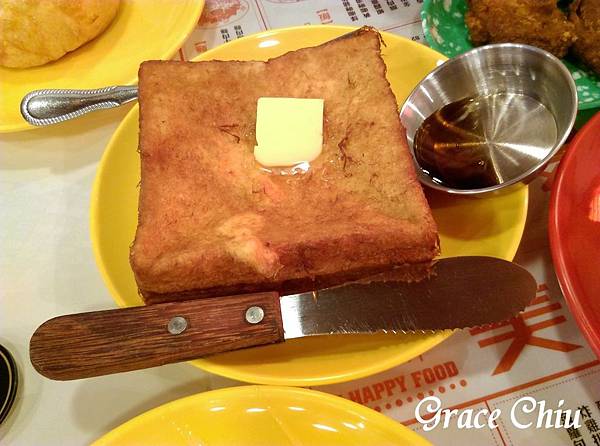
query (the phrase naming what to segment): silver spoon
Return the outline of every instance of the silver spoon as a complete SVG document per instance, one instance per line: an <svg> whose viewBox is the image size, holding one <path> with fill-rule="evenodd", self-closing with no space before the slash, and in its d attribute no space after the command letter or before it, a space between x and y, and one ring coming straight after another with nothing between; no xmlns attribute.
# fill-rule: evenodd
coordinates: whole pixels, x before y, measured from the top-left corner
<svg viewBox="0 0 600 446"><path fill-rule="evenodd" d="M45 126L55 124L78 117L96 110L114 108L137 99L138 93L138 86L111 86L102 88L89 90L61 89L54 89L36 90L29 93L22 99L20 108L23 118L32 125L39 126Z"/></svg>

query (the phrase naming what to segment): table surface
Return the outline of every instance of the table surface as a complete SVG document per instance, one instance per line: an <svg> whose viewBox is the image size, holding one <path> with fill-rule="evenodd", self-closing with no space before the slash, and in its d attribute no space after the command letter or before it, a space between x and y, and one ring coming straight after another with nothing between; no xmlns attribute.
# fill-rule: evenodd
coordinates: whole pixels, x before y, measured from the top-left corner
<svg viewBox="0 0 600 446"><path fill-rule="evenodd" d="M0 428L0 442L4 444L85 445L127 420L149 409L181 397L211 389L240 384L229 380L208 374L186 364L171 365L153 369L81 381L57 382L44 379L33 370L28 357L28 339L39 324L55 315L109 308L114 305L95 265L89 235L89 198L98 162L109 139L130 106L102 112L81 119L77 123L0 136L0 284L0 343L10 350L18 363L20 379L15 408ZM537 313L554 312L555 325L537 333L548 338L545 347L532 347L531 336L523 338L522 357L500 370L506 348L485 349L481 334L463 332L417 359L387 372L355 382L326 386L323 390L363 403L409 425L423 434L419 425L415 424L411 393L419 400L424 392L446 392L444 404L455 407L504 406L515 396L529 392L554 401L562 397L574 408L580 405L599 406L594 415L600 421L600 367L565 307L553 273L547 247L545 222L549 186L558 156L531 186L528 224L517 260L529 268L539 281ZM184 59L237 35L294 24L317 23L371 24L421 40L418 18L420 1L388 1L382 14L375 14L376 1L367 2L374 17L354 20L344 3L331 1L282 4L254 0L244 3L253 14L247 14L235 24L196 28L178 55ZM435 431L424 434L436 443L457 444L570 444L573 438L567 431L523 432L504 424L500 430L483 432ZM425 384L414 378L439 365L457 370L453 380ZM407 385L370 399L365 390L392 379L405 377ZM593 445L592 432L582 430L581 436ZM216 3L208 1L209 10Z"/></svg>

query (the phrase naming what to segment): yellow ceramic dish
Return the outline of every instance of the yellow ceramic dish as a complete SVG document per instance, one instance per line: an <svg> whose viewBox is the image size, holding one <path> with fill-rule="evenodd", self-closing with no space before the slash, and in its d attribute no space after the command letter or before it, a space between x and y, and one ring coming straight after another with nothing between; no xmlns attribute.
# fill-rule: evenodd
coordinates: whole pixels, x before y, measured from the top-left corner
<svg viewBox="0 0 600 446"><path fill-rule="evenodd" d="M143 414L118 427L95 442L92 446L159 445L171 446L196 444L206 446L231 446L235 445L256 446L272 445L291 446L311 445L346 446L382 446L386 445L427 446L431 444L409 429L389 418L363 406L335 396L307 389L263 386L243 386L202 393L166 404Z"/></svg>
<svg viewBox="0 0 600 446"><path fill-rule="evenodd" d="M296 339L280 344L217 355L192 362L197 366L210 372L243 381L263 384L305 386L329 384L355 379L379 372L412 359L450 336L451 332L440 332L435 334L394 335L390 334L327 336ZM136 230L139 171L139 156L137 152L138 124L138 106L131 110L112 138L101 161L92 194L91 209L91 236L98 266L115 301L121 306L142 305L128 260L128 251ZM442 252L445 256L486 255L512 260L518 247L526 219L527 205L527 188L523 187L505 195L476 199L433 194L429 197L439 228ZM265 59L302 47L319 44L353 29L337 26L316 26L275 30L240 39L203 54L199 59ZM398 36L384 33L383 53L388 69L387 74L400 105L418 82L444 57L424 46Z"/></svg>
<svg viewBox="0 0 600 446"><path fill-rule="evenodd" d="M60 88L75 89L89 89L115 85L128 85L137 83L137 71L141 62L148 59L169 59L183 43L198 21L204 5L204 0L122 0L116 17L106 30L93 40L56 61L42 66L23 69L13 69L0 67L0 96L2 103L0 110L0 132L14 132L33 128L22 117L19 109L22 98L31 90Z"/></svg>

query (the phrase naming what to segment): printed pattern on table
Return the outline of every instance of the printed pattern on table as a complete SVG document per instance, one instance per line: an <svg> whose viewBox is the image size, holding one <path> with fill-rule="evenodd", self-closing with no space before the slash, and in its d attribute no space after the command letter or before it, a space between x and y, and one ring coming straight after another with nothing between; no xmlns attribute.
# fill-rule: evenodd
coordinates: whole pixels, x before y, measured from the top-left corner
<svg viewBox="0 0 600 446"><path fill-rule="evenodd" d="M462 445L466 444L504 446L511 445L556 446L585 446L600 445L600 401L592 395L600 395L600 366L596 365L585 370L531 386L526 389L503 396L490 398L472 405L462 407L446 428L441 427L443 421L433 430L426 432L421 424L415 423L410 426L413 430L429 439L433 444L448 445ZM459 428L457 420L468 410L475 412L484 411L488 414L495 410L500 410L500 416L494 423L499 427L491 429L487 426L477 429ZM538 402L536 408L529 414L523 410L527 402L522 399L529 397ZM579 420L581 427L573 427L573 415L576 410L580 412ZM559 410L563 413L554 412L562 401ZM566 412L571 411L567 421Z"/></svg>
<svg viewBox="0 0 600 446"><path fill-rule="evenodd" d="M491 333L491 336L478 339L478 345L482 348L497 344L510 339L511 343L491 375L509 372L527 345L558 351L569 352L583 346L533 335L538 331L551 326L561 324L567 321L564 315L553 315L557 311L564 309L561 302L551 302L547 294L541 294L548 290L547 285L543 284L538 287L538 295L521 315L509 321L494 326L473 328L468 332L473 336ZM546 315L551 317L532 324L527 321L541 315ZM494 333L505 327L510 327L512 329L498 334Z"/></svg>
<svg viewBox="0 0 600 446"><path fill-rule="evenodd" d="M327 1L309 0L292 1L282 0L254 0L261 12L264 28L276 28L308 24L323 24L330 23L350 25L370 25L382 30L392 30L412 24L419 24L419 36L421 35L420 28L420 12L423 0L331 0Z"/></svg>
<svg viewBox="0 0 600 446"><path fill-rule="evenodd" d="M189 60L201 53L222 44L241 37L269 29L303 25L334 24L359 26L368 25L424 43L419 16L423 0L329 0L325 1L313 0L206 0L205 7L198 24L176 56L175 60Z"/></svg>
<svg viewBox="0 0 600 446"><path fill-rule="evenodd" d="M197 27L191 34L179 52L177 59L182 60L189 60L209 49L242 37L265 30L259 11L254 0L206 0L205 7Z"/></svg>

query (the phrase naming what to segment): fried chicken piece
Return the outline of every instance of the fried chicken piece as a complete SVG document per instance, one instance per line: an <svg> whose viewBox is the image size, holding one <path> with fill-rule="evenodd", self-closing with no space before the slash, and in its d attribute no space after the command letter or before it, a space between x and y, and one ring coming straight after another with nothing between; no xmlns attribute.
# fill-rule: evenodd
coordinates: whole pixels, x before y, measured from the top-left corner
<svg viewBox="0 0 600 446"><path fill-rule="evenodd" d="M571 5L570 14L569 18L574 23L577 40L572 48L574 54L583 62L600 75L600 0L576 0Z"/></svg>
<svg viewBox="0 0 600 446"><path fill-rule="evenodd" d="M507 42L529 44L546 50L560 58L564 56L576 38L575 25L568 21L564 13L557 7L556 0L468 0L469 10L466 15L465 20L470 32L472 43L477 46L482 44Z"/></svg>

